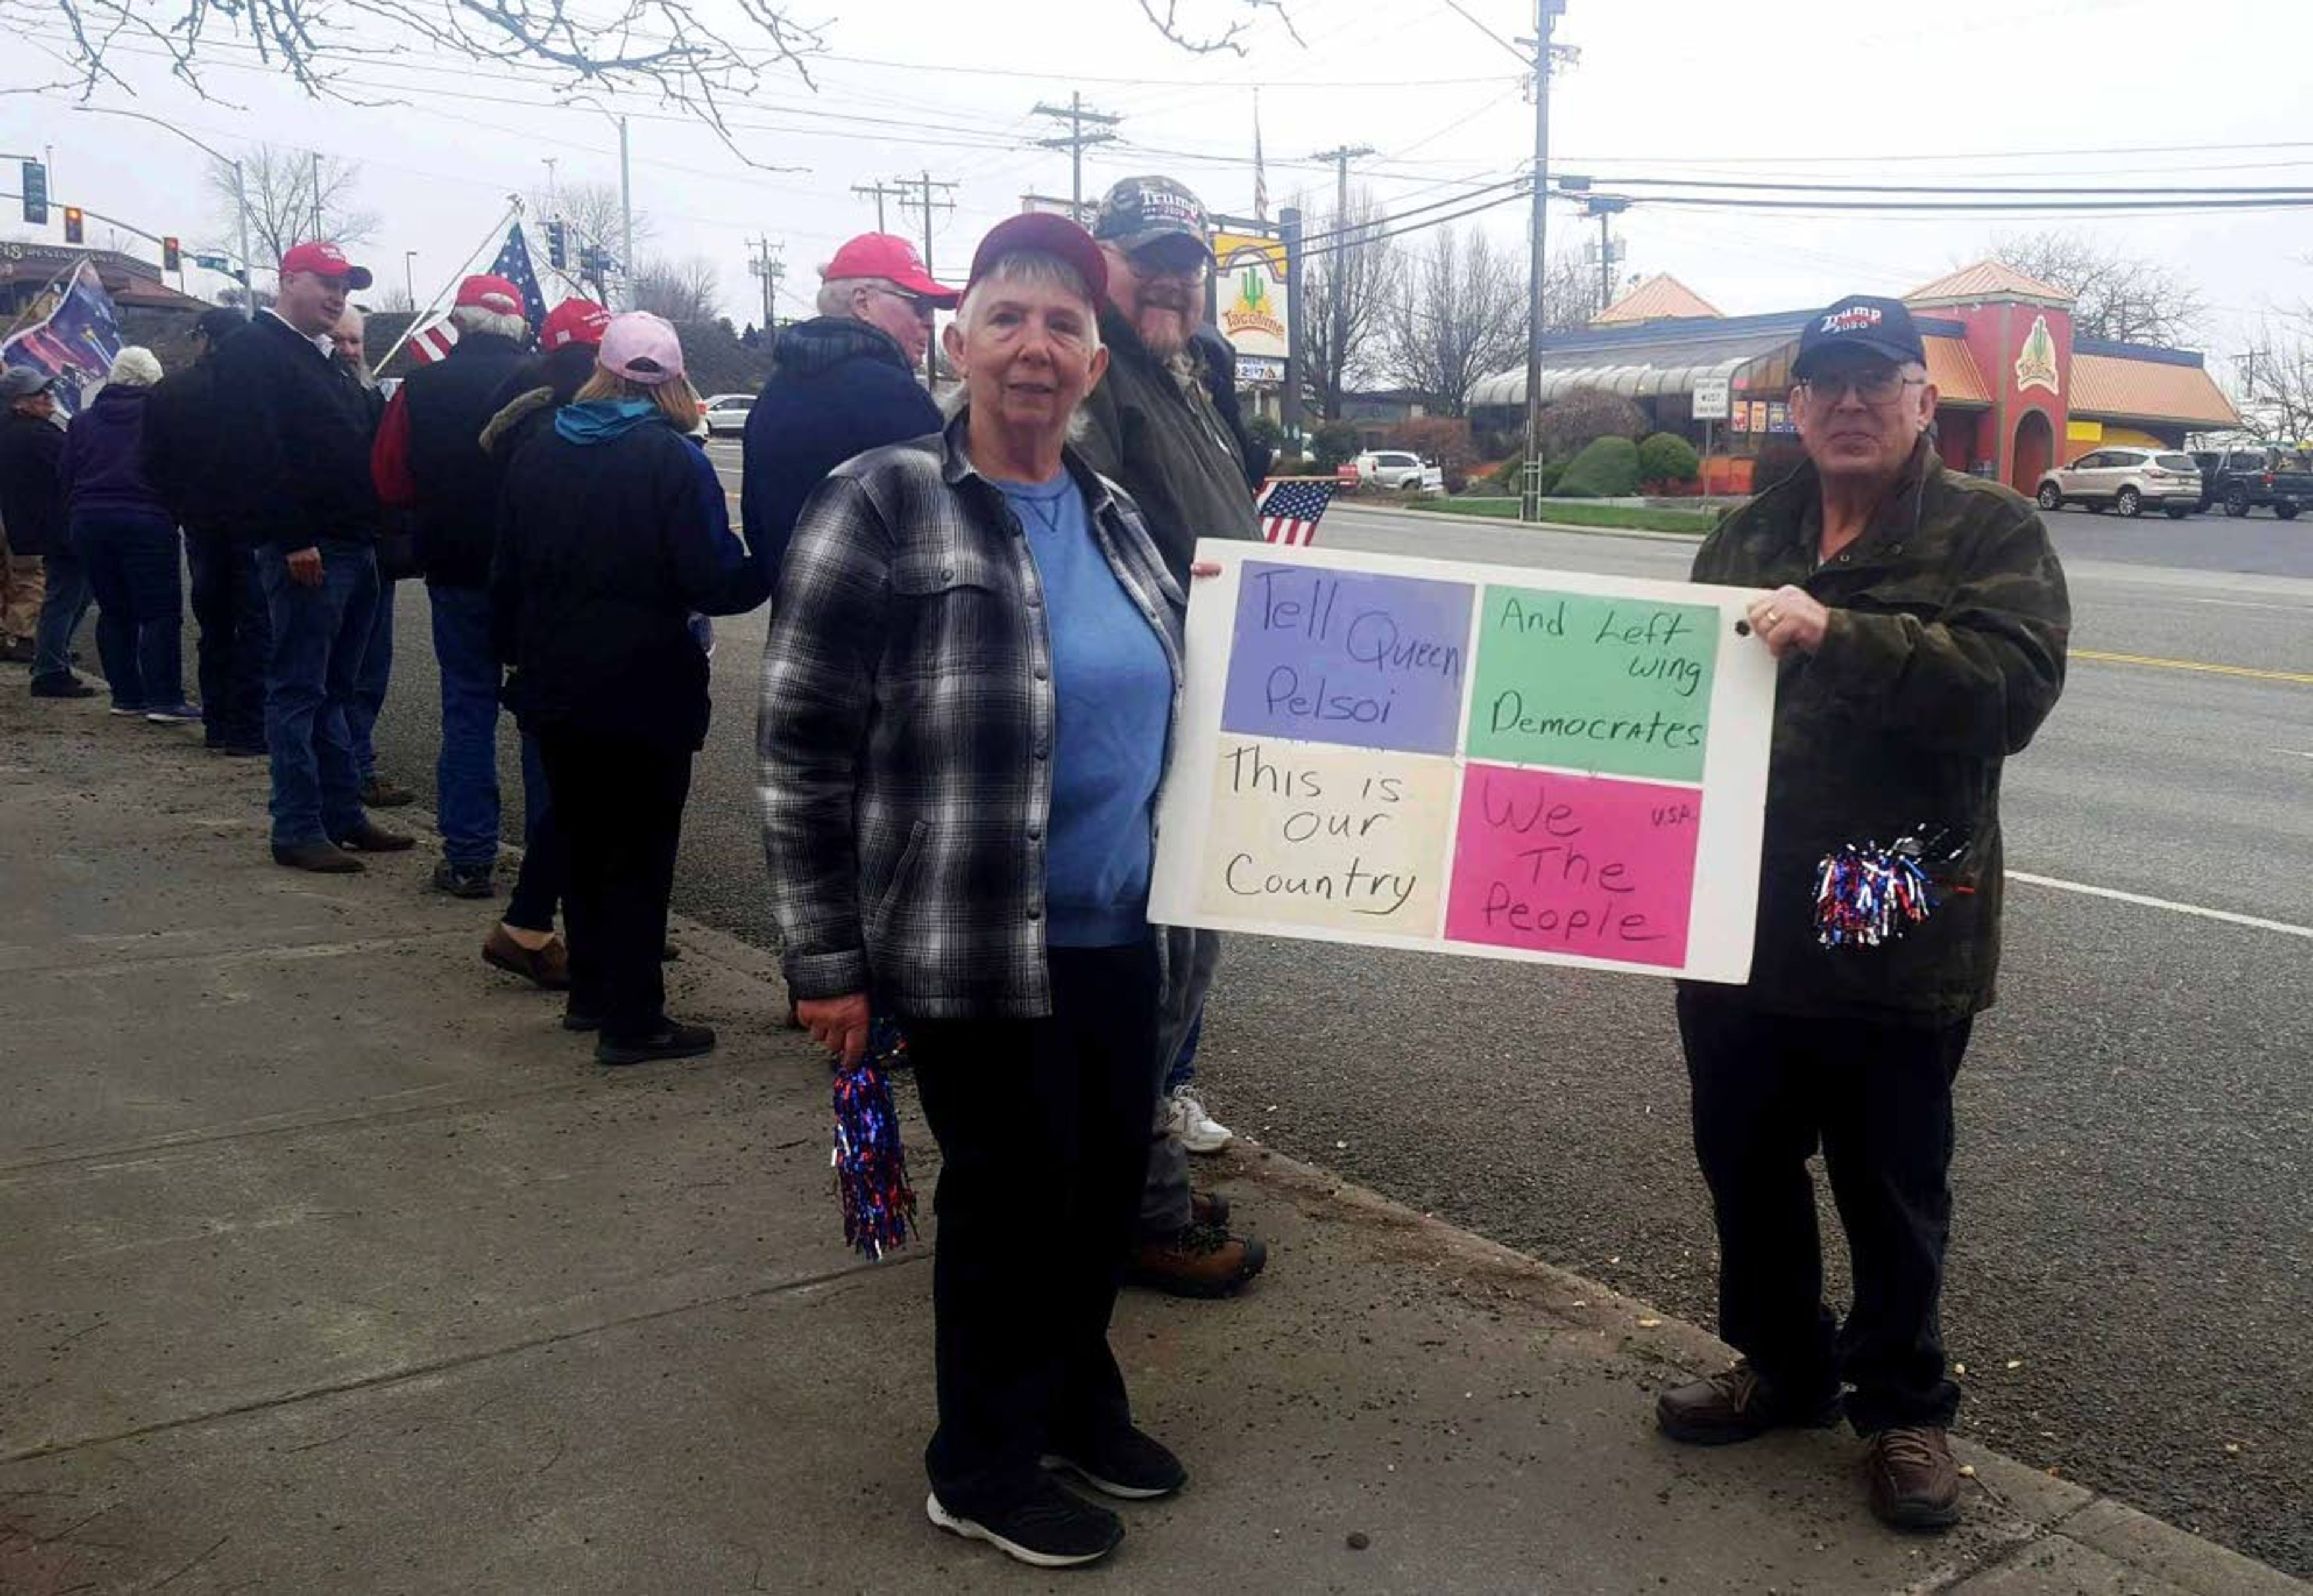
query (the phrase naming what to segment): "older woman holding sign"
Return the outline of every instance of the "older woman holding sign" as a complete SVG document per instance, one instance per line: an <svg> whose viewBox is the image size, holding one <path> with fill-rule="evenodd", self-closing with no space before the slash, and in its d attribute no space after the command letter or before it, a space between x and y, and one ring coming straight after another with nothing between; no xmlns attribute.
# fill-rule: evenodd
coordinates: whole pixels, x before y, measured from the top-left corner
<svg viewBox="0 0 2313 1596"><path fill-rule="evenodd" d="M786 559L765 657L760 739L767 851L788 979L802 1023L848 1060L863 1048L872 1011L903 1022L924 1110L943 1153L934 1282L938 1424L927 1451L932 1521L1042 1567L1095 1562L1121 1539L1117 1517L1055 1485L1057 1469L1115 1498L1163 1497L1186 1479L1173 1454L1136 1429L1106 1333L1149 1150L1159 960L1147 917L1155 801L1181 696L1183 598L1130 502L1068 447L1071 418L1106 366L1097 320L1105 267L1090 236L1064 218L1030 214L1002 223L981 242L945 349L965 378L966 403L943 434L865 453L836 470L805 505Z"/></svg>

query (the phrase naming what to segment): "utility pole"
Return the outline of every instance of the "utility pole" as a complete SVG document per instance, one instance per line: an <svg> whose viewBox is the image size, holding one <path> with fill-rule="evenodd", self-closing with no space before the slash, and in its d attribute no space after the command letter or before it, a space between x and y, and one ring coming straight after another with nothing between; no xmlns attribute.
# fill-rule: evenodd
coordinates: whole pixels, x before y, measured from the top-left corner
<svg viewBox="0 0 2313 1596"><path fill-rule="evenodd" d="M903 186L877 183L871 185L854 185L849 191L856 195L873 197L876 206L877 221L876 231L880 233L887 232L885 201L887 197L902 198L907 197L907 190Z"/></svg>
<svg viewBox="0 0 2313 1596"><path fill-rule="evenodd" d="M1306 355L1303 303L1302 214L1297 206L1288 206L1279 211L1279 226L1286 251L1288 338L1284 381L1280 395L1280 425L1297 449L1302 447L1303 422L1303 391Z"/></svg>
<svg viewBox="0 0 2313 1596"><path fill-rule="evenodd" d="M903 196L902 204L913 204L920 208L922 230L921 255L926 276L937 281L933 262L933 215L936 208L953 208L952 201L934 201L933 191L952 192L957 185L948 181L934 181L927 170L917 178L895 180L895 184ZM924 358L928 388L935 380L937 346L936 338L928 343Z"/></svg>
<svg viewBox="0 0 2313 1596"><path fill-rule="evenodd" d="M765 237L760 236L750 241L756 253L750 259L750 272L761 279L763 300L763 331L768 335L775 324L775 288L784 273L783 264L772 252L776 246Z"/></svg>
<svg viewBox="0 0 2313 1596"><path fill-rule="evenodd" d="M1350 161L1375 153L1372 147L1343 145L1313 155L1312 160L1335 163L1337 170L1337 201L1332 231L1334 236L1327 241L1335 258L1327 271L1330 291L1328 356L1334 369L1324 376L1333 386L1329 390L1335 409L1339 408L1339 382L1347 373L1346 352L1347 325L1344 276L1341 258L1351 242L1348 235L1348 172Z"/></svg>
<svg viewBox="0 0 2313 1596"><path fill-rule="evenodd" d="M634 310L637 266L634 257L634 245L628 119L623 114L618 119L620 144L622 236L621 265L627 285L627 311Z"/></svg>
<svg viewBox="0 0 2313 1596"><path fill-rule="evenodd" d="M1596 262L1599 268L1599 291L1598 308L1601 312L1614 302L1614 268L1623 258L1623 250L1614 242L1610 231L1611 217L1628 209L1630 201L1620 197L1594 195L1585 198L1583 214L1586 219L1594 217L1599 222L1600 238L1596 249Z"/></svg>
<svg viewBox="0 0 2313 1596"><path fill-rule="evenodd" d="M556 169L558 158L551 157L542 157L541 162L547 169L547 206L548 219L552 219L558 212L558 200L556 186Z"/></svg>
<svg viewBox="0 0 2313 1596"><path fill-rule="evenodd" d="M1530 183L1530 262L1527 354L1526 377L1525 463L1521 477L1520 519L1538 520L1540 499L1539 419L1543 327L1543 292L1547 275L1546 222L1550 78L1555 64L1561 55L1571 60L1575 53L1552 44L1552 34L1556 18L1565 12L1565 0L1536 0L1535 37L1518 42L1531 46L1535 120L1534 152Z"/></svg>
<svg viewBox="0 0 2313 1596"><path fill-rule="evenodd" d="M1071 218L1083 225L1086 221L1082 195L1083 150L1086 145L1114 141L1115 134L1106 131L1085 132L1086 123L1093 124L1096 129L1113 127L1123 119L1119 116L1085 110L1080 92L1073 92L1068 107L1059 107L1039 102L1031 113L1069 123L1070 135L1037 141L1042 147L1068 150L1071 152Z"/></svg>
<svg viewBox="0 0 2313 1596"><path fill-rule="evenodd" d="M312 231L310 236L316 240L324 239L323 199L321 156L319 151L310 152L310 166L313 193Z"/></svg>

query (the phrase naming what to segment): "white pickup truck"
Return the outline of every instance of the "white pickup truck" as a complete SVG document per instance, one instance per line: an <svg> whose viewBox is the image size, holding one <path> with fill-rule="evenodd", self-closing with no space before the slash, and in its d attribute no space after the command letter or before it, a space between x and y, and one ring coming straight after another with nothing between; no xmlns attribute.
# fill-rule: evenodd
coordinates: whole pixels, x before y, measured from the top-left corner
<svg viewBox="0 0 2313 1596"><path fill-rule="evenodd" d="M1360 484L1411 492L1442 492L1444 486L1442 468L1435 463L1426 463L1414 453L1398 450L1361 452L1353 462Z"/></svg>

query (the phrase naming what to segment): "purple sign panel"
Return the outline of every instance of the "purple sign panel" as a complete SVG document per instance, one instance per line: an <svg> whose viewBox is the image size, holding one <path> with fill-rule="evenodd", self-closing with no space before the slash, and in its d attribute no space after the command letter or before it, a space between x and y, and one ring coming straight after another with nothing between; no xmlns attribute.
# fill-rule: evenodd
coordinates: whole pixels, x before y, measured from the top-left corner
<svg viewBox="0 0 2313 1596"><path fill-rule="evenodd" d="M1238 608L1222 714L1223 728L1231 732L1410 752L1455 753L1465 674L1473 589L1462 583L1247 561L1241 568Z"/></svg>

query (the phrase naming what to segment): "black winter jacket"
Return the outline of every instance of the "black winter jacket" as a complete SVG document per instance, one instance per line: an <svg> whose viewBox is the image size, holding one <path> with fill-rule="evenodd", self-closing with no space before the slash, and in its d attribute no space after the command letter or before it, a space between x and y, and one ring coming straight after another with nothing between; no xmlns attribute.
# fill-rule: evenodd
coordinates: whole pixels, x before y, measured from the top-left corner
<svg viewBox="0 0 2313 1596"><path fill-rule="evenodd" d="M294 551L327 538L365 543L374 541L382 519L369 466L377 411L372 396L356 379L276 315L261 311L248 330L231 338L215 353L217 390L233 413L230 432L234 513L252 541Z"/></svg>
<svg viewBox="0 0 2313 1596"><path fill-rule="evenodd" d="M919 383L898 343L879 329L853 319L823 317L793 326L778 336L773 370L749 417L743 437L743 525L751 551L774 579L805 500L835 467L869 450L941 432L944 421L937 406Z"/></svg>
<svg viewBox="0 0 2313 1596"><path fill-rule="evenodd" d="M1202 537L1260 541L1261 533L1239 445L1218 414L1200 376L1184 381L1148 350L1131 327L1112 306L1100 312L1101 333L1111 353L1107 373L1081 408L1088 425L1078 448L1093 469L1124 488L1139 507L1176 584L1185 589L1194 545Z"/></svg>
<svg viewBox="0 0 2313 1596"><path fill-rule="evenodd" d="M702 451L652 413L620 416L621 406L592 403L569 407L520 446L506 473L490 585L494 636L501 660L515 668L505 697L528 732L563 730L694 750L703 743L710 715L708 662L688 624L690 613L736 614L762 602L770 580L730 531L724 488Z"/></svg>
<svg viewBox="0 0 2313 1596"><path fill-rule="evenodd" d="M66 440L65 432L50 421L13 411L0 414L0 526L5 526L8 548L14 557L31 557L68 552L61 465Z"/></svg>
<svg viewBox="0 0 2313 1596"><path fill-rule="evenodd" d="M480 434L497 411L497 394L525 358L519 345L508 338L470 333L462 335L443 361L410 373L397 397L408 409L408 470L414 482L420 560L429 584L478 589L488 583L496 533L497 475L482 451Z"/></svg>
<svg viewBox="0 0 2313 1596"><path fill-rule="evenodd" d="M243 417L241 409L225 405L217 387L217 354L213 353L163 380L151 393L144 423L143 443L145 476L180 524L196 533L222 532L233 526L235 498L231 460L232 429Z"/></svg>

